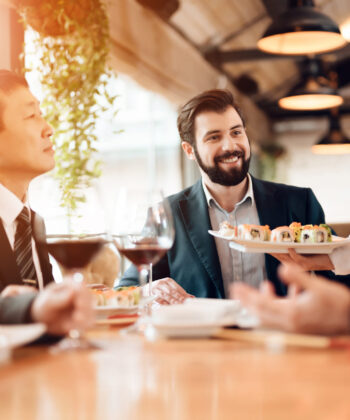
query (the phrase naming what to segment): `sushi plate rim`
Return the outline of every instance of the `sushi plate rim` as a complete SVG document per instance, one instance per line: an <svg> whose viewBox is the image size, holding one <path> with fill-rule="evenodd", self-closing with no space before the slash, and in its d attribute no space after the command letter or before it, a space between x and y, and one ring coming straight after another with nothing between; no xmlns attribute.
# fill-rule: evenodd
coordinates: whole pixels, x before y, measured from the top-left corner
<svg viewBox="0 0 350 420"><path fill-rule="evenodd" d="M297 253L310 254L329 254L336 248L346 244L350 242L350 238L341 238L333 235L333 242L322 243L318 244L311 243L284 243L284 244L265 241L255 241L239 239L235 239L231 237L226 237L218 233L218 231L208 230L209 233L213 236L230 241L229 246L232 248L242 252L259 253L288 253L288 249L291 248L295 249Z"/></svg>

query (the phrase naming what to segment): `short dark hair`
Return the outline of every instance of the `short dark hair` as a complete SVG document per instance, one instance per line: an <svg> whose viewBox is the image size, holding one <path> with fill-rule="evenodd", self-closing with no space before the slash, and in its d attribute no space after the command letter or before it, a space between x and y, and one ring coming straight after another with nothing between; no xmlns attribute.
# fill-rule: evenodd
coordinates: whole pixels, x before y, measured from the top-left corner
<svg viewBox="0 0 350 420"><path fill-rule="evenodd" d="M24 87L29 88L27 81L24 77L12 71L0 69L0 130L4 129L4 123L2 118L4 109L4 103L3 105L2 95L6 96L6 95L10 93L19 87L23 86Z"/></svg>
<svg viewBox="0 0 350 420"><path fill-rule="evenodd" d="M195 117L202 112L213 111L218 113L222 113L229 107L233 107L237 112L242 120L244 126L245 124L241 111L234 98L231 92L227 90L215 89L213 90L209 90L202 93L189 100L185 105L181 107L177 120L177 125L181 140L190 143L191 145L195 145L195 138L194 131Z"/></svg>

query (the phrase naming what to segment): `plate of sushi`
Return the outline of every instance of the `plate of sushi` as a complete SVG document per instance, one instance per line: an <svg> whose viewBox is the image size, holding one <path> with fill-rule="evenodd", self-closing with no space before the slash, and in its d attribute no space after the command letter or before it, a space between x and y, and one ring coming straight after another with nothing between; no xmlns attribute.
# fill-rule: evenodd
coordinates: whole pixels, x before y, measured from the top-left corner
<svg viewBox="0 0 350 420"><path fill-rule="evenodd" d="M139 311L140 297L140 288L135 286L127 287L121 287L115 290L103 285L93 284L95 285L88 285L92 294L94 302L96 315L97 319L103 319L120 315L130 315L135 314Z"/></svg>
<svg viewBox="0 0 350 420"><path fill-rule="evenodd" d="M271 230L268 225L263 226L244 224L233 226L229 222L225 221L220 224L218 231L209 230L210 235L231 241L229 247L242 252L259 253L288 253L289 248L295 249L297 253L306 254L328 254L332 252L334 248L338 247L350 242L350 238L343 238L332 235L331 229L327 224L313 225L302 225L298 222L294 222L287 226L281 226Z"/></svg>

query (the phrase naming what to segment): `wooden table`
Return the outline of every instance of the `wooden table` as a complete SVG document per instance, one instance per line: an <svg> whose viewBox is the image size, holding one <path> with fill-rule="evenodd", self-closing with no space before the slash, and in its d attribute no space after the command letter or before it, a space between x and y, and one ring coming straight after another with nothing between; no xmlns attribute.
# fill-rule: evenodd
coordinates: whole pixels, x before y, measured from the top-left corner
<svg viewBox="0 0 350 420"><path fill-rule="evenodd" d="M207 339L147 341L137 336L120 337L117 328L100 327L89 334L105 346L104 350L80 352L52 356L46 347L29 347L17 350L11 363L0 367L0 420L87 420L91 419L112 420L153 420L222 419L283 420L294 419L341 420L350 419L350 351L289 348L277 352L260 345L229 340Z"/></svg>

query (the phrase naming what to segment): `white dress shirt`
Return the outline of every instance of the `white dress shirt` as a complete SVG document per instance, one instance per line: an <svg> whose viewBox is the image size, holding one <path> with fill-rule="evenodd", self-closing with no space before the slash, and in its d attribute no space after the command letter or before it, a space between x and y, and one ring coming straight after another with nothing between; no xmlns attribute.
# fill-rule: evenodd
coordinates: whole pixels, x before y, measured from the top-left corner
<svg viewBox="0 0 350 420"><path fill-rule="evenodd" d="M330 258L335 268L334 270L335 274L339 275L343 275L350 274L350 243L335 249L333 251L330 255Z"/></svg>
<svg viewBox="0 0 350 420"><path fill-rule="evenodd" d="M15 236L17 225L16 219L22 210L25 205L28 209L31 217L30 209L28 203L24 204L22 202L18 197L1 184L0 185L0 216L12 250L14 249ZM39 289L43 289L43 279L36 246L34 239L32 238L33 261L37 275Z"/></svg>
<svg viewBox="0 0 350 420"><path fill-rule="evenodd" d="M220 263L226 297L229 297L229 286L234 282L244 282L254 287L258 288L266 277L265 260L265 255L256 253L243 253L229 247L229 241L215 237L215 241ZM212 196L202 180L202 183L208 206L210 220L213 230L218 230L221 222L227 220L231 225L246 224L254 224L259 225L260 223L253 192L251 176L248 173L248 187L247 192L241 201L235 205L234 211L230 212L225 211L216 201Z"/></svg>

